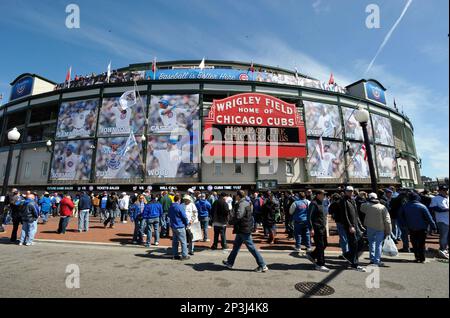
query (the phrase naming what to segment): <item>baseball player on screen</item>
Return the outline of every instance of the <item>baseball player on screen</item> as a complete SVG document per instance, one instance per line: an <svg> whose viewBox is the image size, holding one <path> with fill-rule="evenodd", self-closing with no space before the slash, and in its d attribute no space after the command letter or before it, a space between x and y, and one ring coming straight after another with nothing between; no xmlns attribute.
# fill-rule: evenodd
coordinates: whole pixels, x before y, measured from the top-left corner
<svg viewBox="0 0 450 318"><path fill-rule="evenodd" d="M169 106L169 101L166 99L161 99L159 102L159 115L163 124L167 128L173 128L185 125L186 119L190 117L190 112L176 105Z"/></svg>
<svg viewBox="0 0 450 318"><path fill-rule="evenodd" d="M177 138L170 138L167 144L167 148L158 150L153 149L153 153L154 157L158 159L160 171L162 176L168 178L176 178L178 170L182 160L181 150L179 150L177 146L178 140Z"/></svg>
<svg viewBox="0 0 450 318"><path fill-rule="evenodd" d="M83 135L89 130L88 128L87 119L91 111L84 108L83 109L83 104L79 105L76 106L78 106L76 111L71 114L71 118L73 129L73 134L71 135Z"/></svg>
<svg viewBox="0 0 450 318"><path fill-rule="evenodd" d="M116 105L118 106L112 108L112 111L114 115L115 121L115 125L118 131L118 132L125 133L129 133L131 125L130 124L130 120L132 115L132 111L130 108L126 109L121 108L120 105Z"/></svg>
<svg viewBox="0 0 450 318"><path fill-rule="evenodd" d="M77 176L77 172L82 169L77 169L81 166L85 164L85 160L83 156L75 154L75 146L69 143L65 148L65 152L56 159L63 167L64 178L72 179L74 180Z"/></svg>

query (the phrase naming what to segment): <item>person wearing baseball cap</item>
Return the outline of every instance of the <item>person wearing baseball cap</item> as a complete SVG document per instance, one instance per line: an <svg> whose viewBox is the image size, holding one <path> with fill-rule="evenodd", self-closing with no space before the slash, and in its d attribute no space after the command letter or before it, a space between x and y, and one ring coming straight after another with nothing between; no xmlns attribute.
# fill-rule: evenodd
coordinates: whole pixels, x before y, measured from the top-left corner
<svg viewBox="0 0 450 318"><path fill-rule="evenodd" d="M42 224L46 224L48 220L48 216L51 211L52 205L49 192L45 192L43 196L39 201L38 203L40 208L40 216L42 219Z"/></svg>
<svg viewBox="0 0 450 318"><path fill-rule="evenodd" d="M353 197L354 188L351 186L346 186L344 191L344 195L339 205L339 209L340 219L342 223L347 239L348 243L348 252L343 254L343 258L348 261L352 269L361 272L366 272L366 269L360 266L358 261L361 244L363 229L358 215L358 211L356 203Z"/></svg>
<svg viewBox="0 0 450 318"><path fill-rule="evenodd" d="M370 193L368 196L368 202L362 204L360 210L365 215L364 224L366 226L369 245L370 264L381 267L385 265L381 261L382 247L384 239L391 234L391 220L387 208L382 204L380 202L376 193Z"/></svg>
<svg viewBox="0 0 450 318"><path fill-rule="evenodd" d="M442 184L439 188L439 195L433 197L430 205L430 209L435 213L437 226L439 230L440 236L440 241L439 253L440 257L445 259L449 259L448 244L449 218L448 186Z"/></svg>

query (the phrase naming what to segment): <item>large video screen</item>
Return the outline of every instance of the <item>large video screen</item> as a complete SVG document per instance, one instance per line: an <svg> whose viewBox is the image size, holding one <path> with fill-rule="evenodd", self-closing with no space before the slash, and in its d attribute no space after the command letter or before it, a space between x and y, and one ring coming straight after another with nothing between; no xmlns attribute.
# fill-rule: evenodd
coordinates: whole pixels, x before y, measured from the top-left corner
<svg viewBox="0 0 450 318"><path fill-rule="evenodd" d="M93 140L74 140L72 141L59 141L55 142L51 171L51 180L89 180L91 172L91 163L93 152Z"/></svg>
<svg viewBox="0 0 450 318"><path fill-rule="evenodd" d="M308 136L321 136L325 138L342 138L342 127L339 112L338 106L313 102L304 101L305 109L305 122Z"/></svg>
<svg viewBox="0 0 450 318"><path fill-rule="evenodd" d="M318 139L316 140L308 140L308 160L307 164L309 173L310 176L318 178L339 178L343 177L344 166L343 149L342 142L322 141Z"/></svg>
<svg viewBox="0 0 450 318"><path fill-rule="evenodd" d="M355 113L357 109L342 107L345 130L346 139L354 140L359 141L363 141L364 139L363 135L363 131L360 124L355 117ZM369 121L367 128L370 141L373 141L373 132L371 122Z"/></svg>
<svg viewBox="0 0 450 318"><path fill-rule="evenodd" d="M98 135L101 136L128 135L131 129L134 134L143 135L146 119L146 107L147 97L144 96L140 98L138 97L136 103L127 109L123 109L119 103L120 97L104 98L99 116L99 122Z"/></svg>
<svg viewBox="0 0 450 318"><path fill-rule="evenodd" d="M397 169L395 149L386 147L377 146L376 151L378 174L380 178L389 178L393 179L397 177Z"/></svg>
<svg viewBox="0 0 450 318"><path fill-rule="evenodd" d="M369 167L366 153L365 149L365 145L361 143L351 143L347 153L347 157L348 173L350 178L369 178L370 176Z"/></svg>
<svg viewBox="0 0 450 318"><path fill-rule="evenodd" d="M149 133L170 133L179 128L183 128L189 131L192 130L194 120L199 120L199 97L198 93L193 95L168 95L152 96L149 108Z"/></svg>
<svg viewBox="0 0 450 318"><path fill-rule="evenodd" d="M148 139L147 152L147 177L154 178L196 178L198 174L199 165L194 162L198 162L198 154L192 140L196 140L196 136L181 136L175 137L174 135L167 134L163 135L151 135Z"/></svg>
<svg viewBox="0 0 450 318"><path fill-rule="evenodd" d="M107 138L99 138L98 141L96 159L96 179L118 179L141 178L143 174L143 162L142 141L141 136L130 135L130 136Z"/></svg>
<svg viewBox="0 0 450 318"><path fill-rule="evenodd" d="M93 137L95 134L97 118L97 110L99 103L99 99L92 99L88 100L84 100L67 102L63 102L60 108L56 133L56 138L61 139L70 139L82 137Z"/></svg>
<svg viewBox="0 0 450 318"><path fill-rule="evenodd" d="M375 142L381 144L385 145L394 146L394 142L392 126L391 122L389 118L374 114L372 114L373 127L374 129Z"/></svg>

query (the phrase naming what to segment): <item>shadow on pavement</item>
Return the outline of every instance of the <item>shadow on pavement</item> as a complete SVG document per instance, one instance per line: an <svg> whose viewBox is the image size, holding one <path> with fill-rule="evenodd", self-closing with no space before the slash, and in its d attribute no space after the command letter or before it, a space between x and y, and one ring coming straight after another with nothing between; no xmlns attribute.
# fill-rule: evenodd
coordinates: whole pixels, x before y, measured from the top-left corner
<svg viewBox="0 0 450 318"><path fill-rule="evenodd" d="M217 271L215 272L221 271L225 271L246 272L253 272L253 270L251 269L242 269L234 268L231 270L222 265L209 262L205 262L207 263L186 264L184 265L192 267L194 270L199 271Z"/></svg>

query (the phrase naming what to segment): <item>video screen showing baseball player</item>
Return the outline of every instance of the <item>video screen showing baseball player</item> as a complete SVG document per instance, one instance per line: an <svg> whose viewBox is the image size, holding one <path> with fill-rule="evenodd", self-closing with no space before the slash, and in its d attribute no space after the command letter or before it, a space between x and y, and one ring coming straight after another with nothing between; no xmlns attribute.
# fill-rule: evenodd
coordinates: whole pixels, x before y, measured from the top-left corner
<svg viewBox="0 0 450 318"><path fill-rule="evenodd" d="M356 120L355 115L356 109L342 107L344 121L345 127L345 132L346 138L351 140L362 141L364 140L363 133L360 123ZM370 141L373 141L373 132L371 122L369 121L367 126L369 138Z"/></svg>
<svg viewBox="0 0 450 318"><path fill-rule="evenodd" d="M70 139L82 137L93 137L95 134L97 118L97 110L99 103L99 99L92 99L90 100L86 100L67 102L62 103L60 108L56 133L56 138L63 139L65 138Z"/></svg>
<svg viewBox="0 0 450 318"><path fill-rule="evenodd" d="M141 178L143 173L142 141L140 136L136 138L133 134L129 136L109 138L99 138L98 141L96 159L96 179L118 179Z"/></svg>
<svg viewBox="0 0 450 318"><path fill-rule="evenodd" d="M323 141L319 140L308 140L308 169L310 176L318 178L341 178L344 166L343 153L343 148L341 142Z"/></svg>
<svg viewBox="0 0 450 318"><path fill-rule="evenodd" d="M99 115L99 125L98 132L99 136L129 135L130 130L135 134L141 135L144 131L146 119L146 104L147 100L146 96L136 98L136 103L127 108L123 108L119 101L121 97L104 98L103 100L101 109Z"/></svg>
<svg viewBox="0 0 450 318"><path fill-rule="evenodd" d="M350 178L369 178L370 175L369 170L368 159L366 151L365 145L361 143L351 143L347 153L348 172Z"/></svg>
<svg viewBox="0 0 450 318"><path fill-rule="evenodd" d="M183 138L182 136L160 135L149 136L147 150L148 150L147 161L147 177L154 178L194 178L198 176L199 165L193 162L192 145L188 138Z"/></svg>
<svg viewBox="0 0 450 318"><path fill-rule="evenodd" d="M391 122L389 118L374 114L371 114L374 128L374 132L375 142L381 144L385 145L394 146L394 142L392 126Z"/></svg>
<svg viewBox="0 0 450 318"><path fill-rule="evenodd" d="M91 140L77 140L75 141L60 141L55 143L51 171L51 180L90 180L93 141Z"/></svg>
<svg viewBox="0 0 450 318"><path fill-rule="evenodd" d="M310 136L322 137L327 138L342 138L342 129L340 117L338 108L336 105L332 105L319 103L304 101L305 113L305 118L307 133Z"/></svg>
<svg viewBox="0 0 450 318"><path fill-rule="evenodd" d="M152 96L149 108L149 131L152 133L169 133L178 128L184 128L191 132L194 120L199 120L199 97L198 93L193 95L172 95Z"/></svg>
<svg viewBox="0 0 450 318"><path fill-rule="evenodd" d="M396 162L395 149L386 147L377 146L376 151L377 164L379 177L382 178L388 178L393 179L397 177L397 166Z"/></svg>

